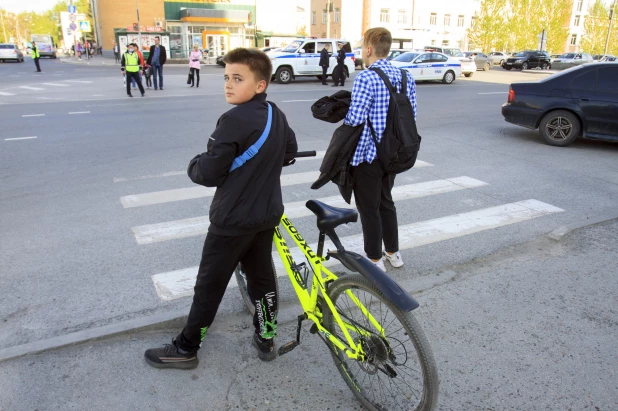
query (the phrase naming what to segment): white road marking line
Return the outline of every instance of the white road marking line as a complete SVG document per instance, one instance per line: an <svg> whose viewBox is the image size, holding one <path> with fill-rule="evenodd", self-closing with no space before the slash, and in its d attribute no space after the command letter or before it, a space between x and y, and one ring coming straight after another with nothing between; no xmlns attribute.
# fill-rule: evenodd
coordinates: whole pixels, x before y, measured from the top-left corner
<svg viewBox="0 0 618 411"><path fill-rule="evenodd" d="M132 227L137 244L148 244L176 239L202 235L207 233L210 222L208 216L201 216L192 218ZM428 196L470 188L480 187L488 184L468 177L459 177L448 180L438 180L395 187L392 192L393 200L399 201ZM308 216L312 214L305 206L306 201L285 203L285 214L290 218L298 218ZM344 202L340 196L335 196L317 199L333 206L349 208L353 207Z"/></svg>
<svg viewBox="0 0 618 411"><path fill-rule="evenodd" d="M195 186L191 187L139 194L121 197L120 200L124 208L131 208L171 202L187 200L208 197L214 195L216 188L212 188L200 186ZM313 171L311 172L281 175L281 185L286 186L314 182L319 176L319 172Z"/></svg>
<svg viewBox="0 0 618 411"><path fill-rule="evenodd" d="M81 114L88 114L91 112L89 111L84 111L80 112L71 112L67 113L70 115Z"/></svg>
<svg viewBox="0 0 618 411"><path fill-rule="evenodd" d="M410 224L399 227L400 249L409 249L460 237L565 211L561 209L537 200L532 199L483 209ZM187 268L153 275L152 280L158 295L164 302L192 295L199 266L194 266ZM343 244L346 249L364 255L362 234L341 238ZM273 256L278 277L288 276L275 250ZM290 249L296 262L301 262L305 260L304 256L296 246ZM331 259L325 262L325 266L333 266L339 264L337 260ZM227 288L237 287L234 276ZM326 250L335 248L331 242L327 241L325 246ZM311 244L310 247L315 251L318 244ZM289 239L288 245L294 243Z"/></svg>
<svg viewBox="0 0 618 411"><path fill-rule="evenodd" d="M36 117L45 116L45 114L31 114L27 115L22 115L22 117Z"/></svg>
<svg viewBox="0 0 618 411"><path fill-rule="evenodd" d="M314 102L317 100L313 99L309 99L311 100L290 100L282 101L283 103L300 102Z"/></svg>
<svg viewBox="0 0 618 411"><path fill-rule="evenodd" d="M30 137L9 138L6 138L5 141L9 141L24 140L33 139L37 139L37 136L32 136Z"/></svg>
<svg viewBox="0 0 618 411"><path fill-rule="evenodd" d="M13 96L16 94L5 92L0 92L0 96Z"/></svg>
<svg viewBox="0 0 618 411"><path fill-rule="evenodd" d="M94 94L93 96L96 97L100 97L105 95L102 94Z"/></svg>
<svg viewBox="0 0 618 411"><path fill-rule="evenodd" d="M44 90L46 90L43 88L27 86L20 86L20 88L24 89L37 91Z"/></svg>
<svg viewBox="0 0 618 411"><path fill-rule="evenodd" d="M508 92L489 92L485 93L476 93L480 95L484 95L501 94L508 94Z"/></svg>
<svg viewBox="0 0 618 411"><path fill-rule="evenodd" d="M92 81L76 80L65 80L66 82L81 83L88 84L92 83Z"/></svg>
<svg viewBox="0 0 618 411"><path fill-rule="evenodd" d="M65 87L69 87L70 85L55 83L41 83L44 85L52 86Z"/></svg>

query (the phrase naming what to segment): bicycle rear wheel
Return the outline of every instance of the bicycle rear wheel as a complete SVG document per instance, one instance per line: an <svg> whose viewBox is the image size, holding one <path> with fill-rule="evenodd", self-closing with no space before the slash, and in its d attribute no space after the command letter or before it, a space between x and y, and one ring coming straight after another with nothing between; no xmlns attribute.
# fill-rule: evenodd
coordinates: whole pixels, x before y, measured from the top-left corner
<svg viewBox="0 0 618 411"><path fill-rule="evenodd" d="M255 314L255 307L254 303L250 297L247 288L246 275L241 263L239 263L235 270L235 276L238 286L239 290L244 301L246 307L252 316ZM273 260L271 258L271 263L273 272L275 276L276 292L278 298L279 295L279 287L278 280L276 275L276 271Z"/></svg>
<svg viewBox="0 0 618 411"><path fill-rule="evenodd" d="M385 298L382 293L360 274L342 276L328 287L328 294L343 321L347 324L346 328L356 343L360 342L366 356L364 361L355 361L332 345L332 353L336 365L344 380L363 405L370 410L412 410L425 411L434 410L437 404L439 385L438 375L432 351L419 324L411 313L401 311ZM344 335L330 310L324 310L323 324L332 334L345 341ZM353 298L360 302L380 325L384 331L383 336L370 320L369 316L363 313Z"/></svg>

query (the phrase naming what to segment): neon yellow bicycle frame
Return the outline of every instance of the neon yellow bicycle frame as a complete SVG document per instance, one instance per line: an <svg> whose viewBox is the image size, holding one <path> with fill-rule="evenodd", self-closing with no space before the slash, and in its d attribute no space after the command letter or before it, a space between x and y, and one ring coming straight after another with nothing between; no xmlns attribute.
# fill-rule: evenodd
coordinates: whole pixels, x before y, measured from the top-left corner
<svg viewBox="0 0 618 411"><path fill-rule="evenodd" d="M372 333L359 328L342 320L333 303L327 294L325 284L339 278L324 266L325 257L316 255L298 231L287 217L282 215L280 226L275 228L274 243L302 307L307 319L315 323L319 332L329 341L340 350L346 353L347 357L364 362L365 356L360 342L356 343L350 334L349 330L368 336ZM294 268L296 264L290 251L280 228L282 226L306 257L310 264L314 274L311 283L311 291L308 291L308 285L300 272ZM317 307L319 290L335 321L344 334L345 342L330 333L322 324L322 314ZM375 328L380 336L385 338L384 329L362 303L348 290L348 295ZM321 308L325 310L326 306Z"/></svg>

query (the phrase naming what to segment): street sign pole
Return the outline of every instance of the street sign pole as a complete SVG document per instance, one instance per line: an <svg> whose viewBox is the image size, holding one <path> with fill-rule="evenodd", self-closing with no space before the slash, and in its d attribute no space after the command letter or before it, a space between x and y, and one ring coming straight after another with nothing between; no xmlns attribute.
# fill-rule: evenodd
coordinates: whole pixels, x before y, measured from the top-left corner
<svg viewBox="0 0 618 411"><path fill-rule="evenodd" d="M142 51L141 50L142 46L141 39L141 30L138 5L138 0L136 0L136 11L137 15L138 33L138 50Z"/></svg>
<svg viewBox="0 0 618 411"><path fill-rule="evenodd" d="M610 10L609 17L609 25L606 40L603 54L606 55L607 53L612 28L613 16L615 14L617 1L615 0Z"/></svg>

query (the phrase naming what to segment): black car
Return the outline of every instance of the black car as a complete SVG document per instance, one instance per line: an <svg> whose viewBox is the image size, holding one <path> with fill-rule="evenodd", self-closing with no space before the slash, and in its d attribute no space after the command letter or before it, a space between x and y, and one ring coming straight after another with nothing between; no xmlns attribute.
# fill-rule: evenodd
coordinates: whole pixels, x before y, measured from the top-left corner
<svg viewBox="0 0 618 411"><path fill-rule="evenodd" d="M220 66L225 67L226 65L223 61L223 59L225 56L226 55L216 56L216 64Z"/></svg>
<svg viewBox="0 0 618 411"><path fill-rule="evenodd" d="M570 68L536 82L526 83L515 83L510 85L508 100L502 107L502 113L506 121L515 124L532 129L538 129L545 142L550 145L563 147L569 145L579 137L618 142L618 69L618 63L589 63Z"/></svg>
<svg viewBox="0 0 618 411"><path fill-rule="evenodd" d="M516 53L511 57L506 60L503 67L507 70L510 70L514 68L524 70L535 68L547 69L551 68L551 59L548 53L541 51L524 51L522 52Z"/></svg>

